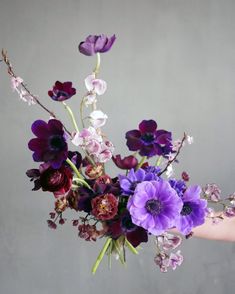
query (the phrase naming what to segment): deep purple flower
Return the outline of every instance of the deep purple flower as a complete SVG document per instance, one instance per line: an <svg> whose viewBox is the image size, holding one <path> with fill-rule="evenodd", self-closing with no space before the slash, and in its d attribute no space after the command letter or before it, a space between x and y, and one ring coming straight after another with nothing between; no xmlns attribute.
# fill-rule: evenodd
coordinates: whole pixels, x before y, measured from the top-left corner
<svg viewBox="0 0 235 294"><path fill-rule="evenodd" d="M170 178L169 182L171 186L177 193L180 197L182 197L187 187L186 186L185 182L181 180L171 179Z"/></svg>
<svg viewBox="0 0 235 294"><path fill-rule="evenodd" d="M107 234L113 238L113 239L117 239L122 235L126 236L127 240L135 247L137 247L140 243L149 241L148 240L148 234L146 230L141 227L137 226L132 222L131 217L128 211L126 209L117 220L111 221L108 224L107 222L108 230Z"/></svg>
<svg viewBox="0 0 235 294"><path fill-rule="evenodd" d="M70 98L74 95L76 94L76 89L72 87L72 82L65 82L63 83L59 81L56 81L54 87L53 85L53 89L48 91L48 94L53 100L58 101L62 101L66 100Z"/></svg>
<svg viewBox="0 0 235 294"><path fill-rule="evenodd" d="M167 181L163 180L160 181L143 182L137 185L134 195L130 197L128 202L127 207L130 213L133 223L144 228L154 235L158 235L161 234L174 225L175 218L179 217L180 212L182 208L183 204L181 199Z"/></svg>
<svg viewBox="0 0 235 294"><path fill-rule="evenodd" d="M37 120L33 123L31 128L33 133L38 138L34 138L29 141L28 146L30 150L34 151L33 156L34 161L39 162L46 162L50 164L52 168L56 169L60 168L62 164L67 158L68 151L68 147L65 139L65 135L62 124L58 119L50 119L47 124L44 120Z"/></svg>
<svg viewBox="0 0 235 294"><path fill-rule="evenodd" d="M112 157L112 159L116 166L120 168L121 169L129 169L134 168L138 165L138 161L135 156L131 155L126 157L125 156L122 160L120 154L117 155Z"/></svg>
<svg viewBox="0 0 235 294"><path fill-rule="evenodd" d="M180 214L176 219L175 223L176 227L182 234L187 235L191 232L192 228L203 224L204 223L207 210L207 201L203 199L200 199L200 196L201 190L200 186L194 185L196 186L192 186L188 187L184 194L182 198L181 198L183 202L183 207Z"/></svg>
<svg viewBox="0 0 235 294"><path fill-rule="evenodd" d="M157 123L153 120L143 120L139 125L139 131L137 129L126 132L127 145L130 151L139 151L140 156L144 156L151 157L156 155L163 156L169 154L172 150L172 136L170 132L163 130L157 130Z"/></svg>
<svg viewBox="0 0 235 294"><path fill-rule="evenodd" d="M116 38L116 36L114 35L110 37L105 36L107 35L102 34L100 35L89 35L84 41L80 43L78 48L79 48L80 53L85 54L83 55L91 56L97 53L102 53L106 52L110 50Z"/></svg>
<svg viewBox="0 0 235 294"><path fill-rule="evenodd" d="M157 176L153 173L148 173L143 169L139 168L135 173L134 169L131 169L128 174L127 176L121 175L119 175L119 179L121 190L122 188L123 195L133 195L134 192L137 185L138 184L144 181L148 181L157 180L156 177Z"/></svg>
<svg viewBox="0 0 235 294"><path fill-rule="evenodd" d="M82 155L77 151L68 151L68 157L74 164L79 171L80 166L81 168L82 162Z"/></svg>

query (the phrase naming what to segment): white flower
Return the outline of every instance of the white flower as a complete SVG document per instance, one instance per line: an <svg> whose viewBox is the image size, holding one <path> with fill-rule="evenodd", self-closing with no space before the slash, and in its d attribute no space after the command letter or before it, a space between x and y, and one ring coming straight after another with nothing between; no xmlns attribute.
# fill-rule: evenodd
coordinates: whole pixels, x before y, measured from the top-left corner
<svg viewBox="0 0 235 294"><path fill-rule="evenodd" d="M167 168L166 175L168 178L172 176L173 174L174 173L172 164L170 164Z"/></svg>
<svg viewBox="0 0 235 294"><path fill-rule="evenodd" d="M100 110L96 110L92 112L89 117L90 117L90 121L92 125L95 129L99 128L105 125L106 121L108 117L106 114L105 114Z"/></svg>
<svg viewBox="0 0 235 294"><path fill-rule="evenodd" d="M88 91L91 92L92 92L98 95L103 95L105 92L107 88L107 84L104 80L98 79L95 78L95 74L90 74L85 80L85 85Z"/></svg>
<svg viewBox="0 0 235 294"><path fill-rule="evenodd" d="M189 145L190 144L191 145L194 141L194 139L191 135L190 137L188 134L186 139Z"/></svg>
<svg viewBox="0 0 235 294"><path fill-rule="evenodd" d="M96 95L97 94L88 94L84 99L84 103L87 108L88 106L89 105L90 105L96 102L97 102Z"/></svg>

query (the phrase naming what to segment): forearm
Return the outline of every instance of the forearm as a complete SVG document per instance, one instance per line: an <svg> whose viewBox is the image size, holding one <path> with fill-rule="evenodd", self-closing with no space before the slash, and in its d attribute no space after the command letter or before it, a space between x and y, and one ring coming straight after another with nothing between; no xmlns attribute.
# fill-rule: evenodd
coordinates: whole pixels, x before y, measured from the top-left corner
<svg viewBox="0 0 235 294"><path fill-rule="evenodd" d="M217 224L213 224L211 219L206 219L205 223L204 224L193 229L193 236L206 239L215 240L228 241L235 242L235 217L231 217L231 218L226 217L221 221Z"/></svg>

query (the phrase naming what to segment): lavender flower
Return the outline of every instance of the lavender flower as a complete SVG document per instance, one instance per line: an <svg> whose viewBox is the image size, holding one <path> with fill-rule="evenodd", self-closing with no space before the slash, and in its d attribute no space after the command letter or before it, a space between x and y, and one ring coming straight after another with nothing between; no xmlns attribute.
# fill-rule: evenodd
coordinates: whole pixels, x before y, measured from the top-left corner
<svg viewBox="0 0 235 294"><path fill-rule="evenodd" d="M143 169L139 168L135 173L134 169L131 169L128 174L127 176L121 175L119 175L120 186L124 195L131 195L133 194L138 183L140 183L144 181L149 181L156 180L156 175L153 173L148 173Z"/></svg>
<svg viewBox="0 0 235 294"><path fill-rule="evenodd" d="M91 56L97 53L104 53L110 50L116 38L116 36L114 35L110 37L105 36L107 35L102 34L100 35L89 35L84 41L80 43L78 48L79 48L80 53L85 54L83 55Z"/></svg>
<svg viewBox="0 0 235 294"><path fill-rule="evenodd" d="M182 197L187 187L186 186L185 182L181 180L171 179L170 178L169 183L174 190L175 188L175 190L180 197Z"/></svg>
<svg viewBox="0 0 235 294"><path fill-rule="evenodd" d="M203 224L204 223L207 210L207 201L203 199L200 199L200 196L201 190L200 186L191 186L189 187L188 187L184 194L182 198L181 198L183 202L183 207L180 214L176 219L175 223L177 228L182 234L186 235L190 233L193 227L195 227Z"/></svg>
<svg viewBox="0 0 235 294"><path fill-rule="evenodd" d="M129 199L127 206L128 209L132 218L133 223L144 228L154 235L158 235L161 234L174 225L174 220L178 218L183 205L182 200L178 196L176 192L170 185L167 181L164 180L160 181L143 182L137 185L134 195Z"/></svg>
<svg viewBox="0 0 235 294"><path fill-rule="evenodd" d="M33 123L31 128L33 133L38 138L34 138L29 141L28 146L30 150L34 151L33 156L34 161L39 162L47 162L53 167L51 168L57 169L61 167L62 163L66 160L68 152L68 146L66 142L64 133L63 126L60 121L55 119L51 119L48 123L42 120L37 120Z"/></svg>
<svg viewBox="0 0 235 294"><path fill-rule="evenodd" d="M163 130L157 130L157 123L153 120L143 120L139 125L139 130L131 130L126 133L127 145L130 151L138 151L141 156L153 157L151 156L160 155L165 156L172 151L172 137L170 132Z"/></svg>
<svg viewBox="0 0 235 294"><path fill-rule="evenodd" d="M70 98L74 95L76 94L76 89L72 87L72 82L67 82L61 83L63 82L56 81L55 86L54 84L53 89L48 91L48 94L53 100L58 101L62 101L66 100Z"/></svg>

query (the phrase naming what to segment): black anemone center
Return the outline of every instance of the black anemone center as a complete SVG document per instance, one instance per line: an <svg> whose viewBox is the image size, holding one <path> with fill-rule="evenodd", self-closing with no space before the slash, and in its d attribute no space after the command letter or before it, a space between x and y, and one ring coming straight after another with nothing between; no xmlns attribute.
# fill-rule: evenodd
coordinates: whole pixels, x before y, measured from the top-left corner
<svg viewBox="0 0 235 294"><path fill-rule="evenodd" d="M51 150L56 151L58 151L63 150L66 144L64 139L63 136L59 135L54 135L49 138L49 145L51 149Z"/></svg>
<svg viewBox="0 0 235 294"><path fill-rule="evenodd" d="M192 211L192 206L191 208L190 203L186 203L188 202L184 203L181 213L181 215L185 216L190 214Z"/></svg>
<svg viewBox="0 0 235 294"><path fill-rule="evenodd" d="M160 201L155 199L151 199L147 201L145 205L146 210L153 215L156 215L160 213L162 209L162 205Z"/></svg>
<svg viewBox="0 0 235 294"><path fill-rule="evenodd" d="M153 133L146 133L142 135L141 138L143 142L148 144L153 142L155 138Z"/></svg>
<svg viewBox="0 0 235 294"><path fill-rule="evenodd" d="M67 92L63 91L61 91L61 90L57 92L56 95L58 97L59 97L63 96L68 97L69 95Z"/></svg>
<svg viewBox="0 0 235 294"><path fill-rule="evenodd" d="M129 232L134 230L136 226L132 223L130 215L127 215L123 217L121 221L121 226L124 231L128 231Z"/></svg>

